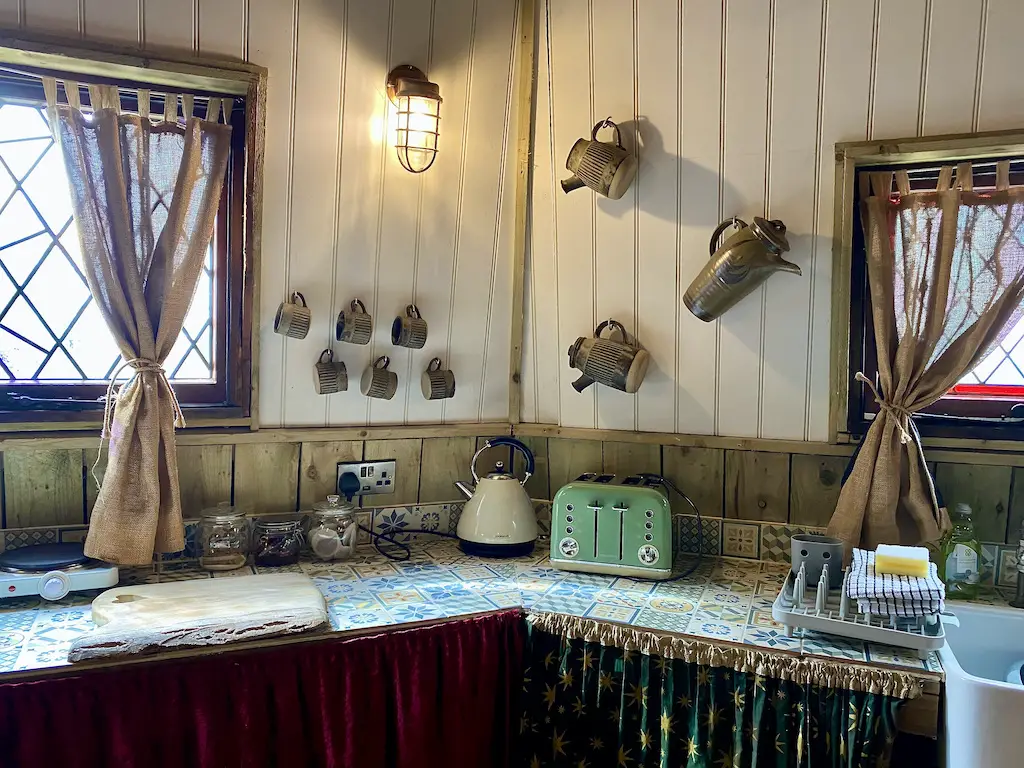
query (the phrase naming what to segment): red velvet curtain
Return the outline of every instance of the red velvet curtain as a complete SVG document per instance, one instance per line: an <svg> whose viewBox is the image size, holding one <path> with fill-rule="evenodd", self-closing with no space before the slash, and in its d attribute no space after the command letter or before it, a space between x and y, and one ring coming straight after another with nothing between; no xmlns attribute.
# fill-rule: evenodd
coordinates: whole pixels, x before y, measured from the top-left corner
<svg viewBox="0 0 1024 768"><path fill-rule="evenodd" d="M389 765L399 768L508 766L513 721L517 718L525 631L520 611L507 611L482 617L352 639L232 653L173 662L157 662L0 686L0 765L13 767L116 768L314 766L369 768Z"/></svg>

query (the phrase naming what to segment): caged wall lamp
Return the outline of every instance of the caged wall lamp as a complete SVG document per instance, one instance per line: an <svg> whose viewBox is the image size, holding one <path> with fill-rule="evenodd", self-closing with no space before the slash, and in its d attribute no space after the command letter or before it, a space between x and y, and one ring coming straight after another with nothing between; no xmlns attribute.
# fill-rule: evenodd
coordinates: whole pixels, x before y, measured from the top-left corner
<svg viewBox="0 0 1024 768"><path fill-rule="evenodd" d="M438 151L440 98L438 85L430 82L422 71L410 65L400 65L390 72L387 79L387 89L388 97L397 109L397 122L395 134L395 148L401 165L410 173L422 173L431 166Z"/></svg>

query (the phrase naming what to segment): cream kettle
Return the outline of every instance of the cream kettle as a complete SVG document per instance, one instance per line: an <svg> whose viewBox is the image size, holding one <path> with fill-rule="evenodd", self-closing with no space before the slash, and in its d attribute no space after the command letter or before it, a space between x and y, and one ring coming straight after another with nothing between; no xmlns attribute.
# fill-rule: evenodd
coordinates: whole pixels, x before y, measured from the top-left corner
<svg viewBox="0 0 1024 768"><path fill-rule="evenodd" d="M474 484L456 481L455 485L467 499L459 520L456 533L462 550L470 555L490 557L514 557L532 553L538 533L536 514L532 503L525 489L525 484L535 469L534 455L526 445L512 437L497 437L486 442L474 455L470 467ZM507 446L522 453L526 461L525 477L520 481L499 460L491 472L482 478L478 476L476 464L483 451L498 446Z"/></svg>

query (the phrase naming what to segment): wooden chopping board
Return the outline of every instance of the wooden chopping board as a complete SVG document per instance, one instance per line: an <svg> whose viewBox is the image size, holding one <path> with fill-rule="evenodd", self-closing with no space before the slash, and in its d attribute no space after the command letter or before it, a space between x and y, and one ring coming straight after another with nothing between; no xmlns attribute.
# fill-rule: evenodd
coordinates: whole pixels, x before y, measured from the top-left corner
<svg viewBox="0 0 1024 768"><path fill-rule="evenodd" d="M328 613L322 594L306 575L288 573L184 581L113 588L101 594L92 602L92 617L97 629L73 641L69 656L71 662L115 656L227 643L304 631L328 624Z"/></svg>

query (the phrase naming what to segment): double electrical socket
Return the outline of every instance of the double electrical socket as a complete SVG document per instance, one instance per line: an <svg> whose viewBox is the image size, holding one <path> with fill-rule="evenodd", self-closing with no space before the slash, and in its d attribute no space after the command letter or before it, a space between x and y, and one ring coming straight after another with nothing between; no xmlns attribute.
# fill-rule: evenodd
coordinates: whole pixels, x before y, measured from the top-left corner
<svg viewBox="0 0 1024 768"><path fill-rule="evenodd" d="M347 473L352 473L359 482L359 489L351 495L394 494L395 486L396 460L386 460L355 462L338 462L337 467L337 486L339 493L342 493L342 477Z"/></svg>

